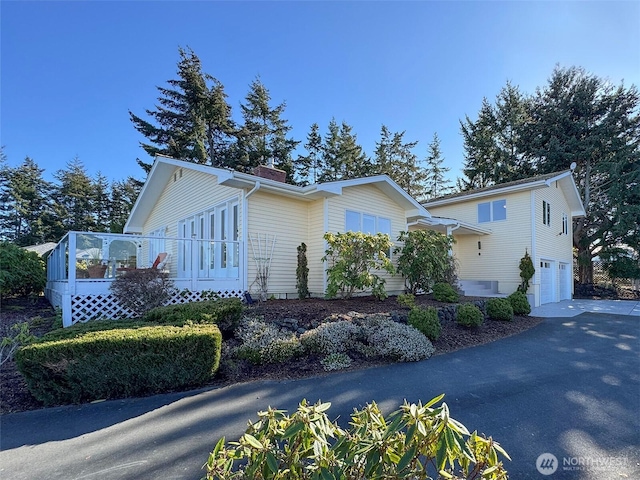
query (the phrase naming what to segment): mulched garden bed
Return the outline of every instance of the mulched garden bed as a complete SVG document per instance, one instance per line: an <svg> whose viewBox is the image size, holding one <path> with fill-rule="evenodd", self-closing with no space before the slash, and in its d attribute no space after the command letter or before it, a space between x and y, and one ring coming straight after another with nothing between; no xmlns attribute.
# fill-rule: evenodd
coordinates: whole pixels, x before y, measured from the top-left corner
<svg viewBox="0 0 640 480"><path fill-rule="evenodd" d="M264 317L265 321L282 322L285 318L294 321L301 328L308 329L316 326L327 317L344 315L350 312L358 312L363 314L386 313L401 319L408 313L408 309L399 306L394 296L380 302L371 297L357 297L349 300L308 299L304 300L272 300L248 307L246 314ZM525 316L516 316L513 322L486 320L480 327L473 329L465 328L450 320L442 321L442 335L433 344L436 349L436 355L486 343L522 332L540 323L543 319ZM246 361L225 361L223 348L223 360L219 373L210 385L225 385L259 379L288 379L327 374L320 364L320 358L315 356L302 357L287 363L275 365L255 366ZM2 333L12 324L23 321L30 321L32 334L39 336L50 330L55 319L55 312L43 297L36 301L16 300L2 306L0 314ZM7 361L0 369L0 414L43 408L41 404L31 396L21 375L17 370L14 361ZM361 369L389 362L372 361L364 357L356 358L347 370ZM416 296L416 303L421 306L447 307L451 305L433 300L430 295ZM481 300L462 296L460 303Z"/></svg>

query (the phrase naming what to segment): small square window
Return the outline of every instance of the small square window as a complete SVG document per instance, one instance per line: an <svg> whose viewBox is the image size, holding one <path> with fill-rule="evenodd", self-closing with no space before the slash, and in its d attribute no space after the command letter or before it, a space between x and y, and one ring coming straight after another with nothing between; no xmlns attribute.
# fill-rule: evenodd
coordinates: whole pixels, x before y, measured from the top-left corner
<svg viewBox="0 0 640 480"><path fill-rule="evenodd" d="M492 201L493 221L506 220L507 217L506 212L506 200L498 200L493 202Z"/></svg>
<svg viewBox="0 0 640 480"><path fill-rule="evenodd" d="M491 205L489 202L485 203L478 204L478 223L483 223L492 221L491 220Z"/></svg>

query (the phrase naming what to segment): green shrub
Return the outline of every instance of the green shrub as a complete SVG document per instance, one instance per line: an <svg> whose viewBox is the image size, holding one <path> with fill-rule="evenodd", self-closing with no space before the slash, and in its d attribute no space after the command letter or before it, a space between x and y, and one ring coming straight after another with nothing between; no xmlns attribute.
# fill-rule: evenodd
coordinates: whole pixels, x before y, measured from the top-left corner
<svg viewBox="0 0 640 480"><path fill-rule="evenodd" d="M363 335L360 327L349 321L343 320L341 321L323 323L316 328L307 331L300 336L301 343L308 352L328 355L334 353L344 353L357 342L361 340Z"/></svg>
<svg viewBox="0 0 640 480"><path fill-rule="evenodd" d="M466 303L458 306L456 315L457 321L460 325L467 327L476 327L482 324L484 320L484 317L482 312L477 306L470 303Z"/></svg>
<svg viewBox="0 0 640 480"><path fill-rule="evenodd" d="M525 254L520 261L519 267L520 271L521 283L518 287L518 291L526 294L529 288L529 282L535 273L535 268L532 260L530 256L525 249Z"/></svg>
<svg viewBox="0 0 640 480"><path fill-rule="evenodd" d="M509 477L498 455L511 459L497 441L469 432L464 425L450 417L448 406L444 403L434 408L445 395L441 395L424 405L404 403L399 409L385 417L375 402L352 412L348 429L342 428L327 415L330 403L318 403L310 406L304 399L293 414L273 408L258 413L258 422L249 422L249 426L238 442L231 442L227 447L224 436L218 441L204 466L207 480L256 479L270 480L281 479L341 479L345 480L368 479L432 478L425 473L435 470L438 478L461 479L482 478L488 480L505 480Z"/></svg>
<svg viewBox="0 0 640 480"><path fill-rule="evenodd" d="M237 351L237 356L247 359L257 364L270 363L280 363L285 362L299 355L303 352L303 347L299 339L295 334L284 329L280 329L276 325L264 322L261 318L245 318L240 323L236 331L236 337L242 342Z"/></svg>
<svg viewBox="0 0 640 480"><path fill-rule="evenodd" d="M365 338L366 344L372 347L377 355L396 361L406 362L423 360L431 357L435 350L430 340L412 326L399 323L381 315L371 315L362 320L362 328Z"/></svg>
<svg viewBox="0 0 640 480"><path fill-rule="evenodd" d="M412 294L401 294L397 296L396 301L399 305L404 307L413 308L416 306L415 300L415 296Z"/></svg>
<svg viewBox="0 0 640 480"><path fill-rule="evenodd" d="M37 253L27 251L7 241L2 241L0 244L0 298L11 296L21 296L38 295L43 291L46 284L46 278L45 265L42 259Z"/></svg>
<svg viewBox="0 0 640 480"><path fill-rule="evenodd" d="M115 328L96 331L76 332L67 339L57 332L19 350L16 355L17 364L33 396L47 405L84 402L99 399L128 397L159 393L165 391L201 385L210 379L218 369L221 347L221 333L216 325L196 325L183 327L167 326L150 326L135 328ZM61 339L49 340L56 336Z"/></svg>
<svg viewBox="0 0 640 480"><path fill-rule="evenodd" d="M408 324L417 329L433 342L438 339L441 333L442 328L438 316L436 308L431 306L426 308L415 307L411 310L408 316Z"/></svg>
<svg viewBox="0 0 640 480"><path fill-rule="evenodd" d="M303 241L297 248L297 257L296 280L296 286L299 298L301 299L308 298L310 294L308 286L308 276L309 272L307 256L307 246Z"/></svg>
<svg viewBox="0 0 640 480"><path fill-rule="evenodd" d="M512 307L514 315L528 315L531 311L531 307L525 294L520 291L516 291L507 297Z"/></svg>
<svg viewBox="0 0 640 480"><path fill-rule="evenodd" d="M355 292L370 289L373 296L379 299L386 299L385 280L375 271L385 271L390 274L394 272L393 265L388 257L388 253L393 245L388 234L379 234L373 235L350 231L346 233L325 233L324 238L327 244L327 249L322 261L328 263L327 274L327 287L326 296L331 299L339 294L344 298L350 298Z"/></svg>
<svg viewBox="0 0 640 480"><path fill-rule="evenodd" d="M156 269L137 269L129 271L120 276L116 277L109 287L119 304L131 310L138 316L142 316L151 310L164 304L169 300L174 289L174 285L168 274Z"/></svg>
<svg viewBox="0 0 640 480"><path fill-rule="evenodd" d="M325 371L341 370L347 368L351 365L352 361L348 355L344 353L332 353L328 355L320 362L323 367Z"/></svg>
<svg viewBox="0 0 640 480"><path fill-rule="evenodd" d="M433 286L433 293L434 299L441 302L454 303L458 301L459 297L458 292L450 285L446 283L441 282L437 283Z"/></svg>
<svg viewBox="0 0 640 480"><path fill-rule="evenodd" d="M218 325L221 331L226 332L232 332L238 325L242 317L243 307L241 301L235 298L226 298L228 299L210 300L158 307L150 311L142 317L144 321L160 324L181 325L188 323L210 323Z"/></svg>
<svg viewBox="0 0 640 480"><path fill-rule="evenodd" d="M441 233L430 230L417 230L409 232L401 232L398 241L402 243L402 247L395 247L394 252L399 255L397 259L398 272L405 277L409 293L415 293L419 290L428 291L434 283L446 281L455 277L455 259L449 254L454 240L452 236L447 236Z"/></svg>
<svg viewBox="0 0 640 480"><path fill-rule="evenodd" d="M512 321L513 319L514 311L509 300L504 298L490 298L487 302L486 309L488 317L497 320Z"/></svg>

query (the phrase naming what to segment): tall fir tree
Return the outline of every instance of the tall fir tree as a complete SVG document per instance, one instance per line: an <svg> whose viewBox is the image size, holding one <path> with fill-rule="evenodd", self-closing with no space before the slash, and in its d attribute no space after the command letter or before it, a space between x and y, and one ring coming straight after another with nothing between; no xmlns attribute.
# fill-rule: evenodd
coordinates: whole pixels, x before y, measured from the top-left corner
<svg viewBox="0 0 640 480"><path fill-rule="evenodd" d="M295 169L292 154L299 142L287 136L292 127L283 116L286 105L285 101L274 107L270 106L271 98L269 91L262 83L258 77L250 85L249 91L241 108L244 123L240 131L235 154L238 155L238 160L234 166L235 169L250 173L255 166L272 162L274 166L287 172L287 182L294 183Z"/></svg>
<svg viewBox="0 0 640 480"><path fill-rule="evenodd" d="M43 179L44 169L40 168L32 158L26 157L22 164L14 168L9 167L4 160L0 169L0 201L3 205L0 220L0 229L3 238L22 246L42 243L54 239L47 221L51 217L49 199L51 192L51 184Z"/></svg>
<svg viewBox="0 0 640 480"><path fill-rule="evenodd" d="M341 179L351 179L370 175L371 169L371 162L361 146L357 143L357 136L353 131L353 127L343 121L340 127L339 137L338 156L341 162Z"/></svg>
<svg viewBox="0 0 640 480"><path fill-rule="evenodd" d="M324 137L322 152L322 161L323 169L319 177L320 182L336 181L342 179L342 162L340 156L340 128L335 119L336 118L332 118L328 125L327 132Z"/></svg>
<svg viewBox="0 0 640 480"><path fill-rule="evenodd" d="M109 231L113 233L122 233L130 212L139 194L141 187L138 181L129 176L126 180L115 181L111 183L110 194L109 227Z"/></svg>
<svg viewBox="0 0 640 480"><path fill-rule="evenodd" d="M229 161L229 149L235 130L231 115L231 108L226 101L226 97L223 86L217 79L203 72L200 60L190 48L185 49L179 48L178 78L167 81L170 87L156 87L160 94L156 108L145 110L151 122L129 112L134 127L149 141L141 142L141 146L151 157L161 154L196 163L217 166L225 166ZM148 173L152 165L138 159L140 166Z"/></svg>
<svg viewBox="0 0 640 480"><path fill-rule="evenodd" d="M391 178L408 193L415 198L423 198L425 194L425 188L426 172L421 166L413 150L419 142L405 142L404 138L405 132L398 132L392 133L386 125L382 125L381 130L380 139L376 144L373 169L376 173L388 175Z"/></svg>
<svg viewBox="0 0 640 480"><path fill-rule="evenodd" d="M111 209L111 195L109 181L102 173L98 172L93 180L93 197L92 195L93 205L92 210L95 217L95 231L100 232L110 232L109 218Z"/></svg>
<svg viewBox="0 0 640 480"><path fill-rule="evenodd" d="M58 226L60 235L69 231L96 231L97 226L94 208L96 201L96 188L83 163L76 157L66 165L66 169L57 170L54 176L59 183L55 188L53 193L54 205L54 211L60 222Z"/></svg>
<svg viewBox="0 0 640 480"><path fill-rule="evenodd" d="M548 173L567 169L573 161L577 165L574 174L587 215L574 221L574 246L578 253L579 283L593 283L592 261L595 256L625 245L640 252L640 164L640 97L636 86L626 87L622 84L616 87L605 80L576 67L566 68L556 67L545 87L537 90L529 108L530 120L523 132L527 147L526 155L539 173Z"/></svg>
<svg viewBox="0 0 640 480"><path fill-rule="evenodd" d="M452 190L451 182L446 175L451 169L443 166L444 161L440 146L440 140L436 132L429 146L425 162L426 164L426 198L431 199L436 198L450 193Z"/></svg>
<svg viewBox="0 0 640 480"><path fill-rule="evenodd" d="M296 165L296 173L297 183L300 185L316 184L323 168L322 163L322 150L323 146L322 137L319 131L319 124L313 123L307 136L307 142L303 145L308 155L299 155Z"/></svg>

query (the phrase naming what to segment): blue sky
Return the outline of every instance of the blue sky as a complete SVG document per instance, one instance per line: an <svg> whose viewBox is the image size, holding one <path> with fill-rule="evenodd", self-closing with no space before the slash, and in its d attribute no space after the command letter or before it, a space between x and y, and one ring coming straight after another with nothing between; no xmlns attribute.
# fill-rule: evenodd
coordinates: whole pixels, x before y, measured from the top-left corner
<svg viewBox="0 0 640 480"><path fill-rule="evenodd" d="M311 124L317 121L323 134L332 116L353 126L360 144L372 155L383 122L393 131L406 131L405 140L420 142L415 151L422 158L435 131L441 138L443 155L453 178L459 175L463 160L463 145L458 123L466 114L475 119L484 96L492 101L508 79L528 94L546 83L555 65L579 66L612 82L640 85L640 2L206 2L137 1L131 2L1 1L1 141L11 165L20 164L26 155L33 158L49 177L77 155L92 176L99 171L114 181L130 176L144 178L134 159L150 160L138 144L142 139L129 121L128 110L143 116L145 109L154 107L158 94L156 87L175 77L179 46L190 46L202 60L203 70L223 82L237 120L250 83L258 74L276 103L287 101L285 116L293 127L292 135L303 144Z"/></svg>

